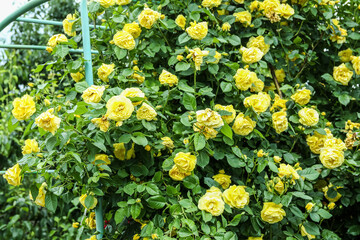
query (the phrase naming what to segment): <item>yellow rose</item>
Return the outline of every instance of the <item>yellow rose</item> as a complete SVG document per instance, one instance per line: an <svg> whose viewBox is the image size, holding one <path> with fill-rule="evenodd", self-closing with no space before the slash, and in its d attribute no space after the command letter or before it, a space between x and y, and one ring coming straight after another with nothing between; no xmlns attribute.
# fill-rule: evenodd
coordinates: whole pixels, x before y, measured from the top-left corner
<svg viewBox="0 0 360 240"><path fill-rule="evenodd" d="M95 229L96 227L95 212L91 212L89 218L86 218L85 222L87 226L91 229ZM96 238L95 239L91 239L91 238L88 240L95 240Z"/></svg>
<svg viewBox="0 0 360 240"><path fill-rule="evenodd" d="M206 127L206 126L199 123L194 123L193 128L194 131L196 132L200 132L205 136L206 140L214 138L217 136L218 130L217 132L214 128L208 127Z"/></svg>
<svg viewBox="0 0 360 240"><path fill-rule="evenodd" d="M98 68L97 74L100 79L106 82L110 81L108 79L108 78L110 74L114 71L115 64L105 64L103 63L99 69Z"/></svg>
<svg viewBox="0 0 360 240"><path fill-rule="evenodd" d="M71 78L76 82L77 82L81 81L84 77L84 75L80 72L76 72L78 73L70 73Z"/></svg>
<svg viewBox="0 0 360 240"><path fill-rule="evenodd" d="M273 159L275 163L280 163L282 159L282 158L278 156L274 156Z"/></svg>
<svg viewBox="0 0 360 240"><path fill-rule="evenodd" d="M14 109L12 111L13 116L18 120L26 120L30 118L36 111L35 103L32 97L26 94L20 98L15 98L13 105Z"/></svg>
<svg viewBox="0 0 360 240"><path fill-rule="evenodd" d="M258 92L258 93L263 91L264 87L264 82L258 78L256 78L252 83L251 88L250 86L250 91L253 92Z"/></svg>
<svg viewBox="0 0 360 240"><path fill-rule="evenodd" d="M315 131L313 136L307 136L307 140L306 138L307 143L310 148L311 151L316 154L320 154L320 150L324 147L325 140L329 138L333 138L333 135L332 135L330 130L326 128L325 127L325 131L327 132L327 135L324 135L320 134L316 131Z"/></svg>
<svg viewBox="0 0 360 240"><path fill-rule="evenodd" d="M275 13L275 9L280 6L280 4L279 0L266 0L264 1L260 3L259 2L260 6L259 10L263 10L265 16L272 13Z"/></svg>
<svg viewBox="0 0 360 240"><path fill-rule="evenodd" d="M303 6L309 1L307 0L291 0L291 3L294 4L298 4L302 6Z"/></svg>
<svg viewBox="0 0 360 240"><path fill-rule="evenodd" d="M288 128L288 122L287 115L286 111L282 111L274 113L273 112L272 119L272 123L274 128L278 134L279 134L287 130Z"/></svg>
<svg viewBox="0 0 360 240"><path fill-rule="evenodd" d="M221 170L220 169L219 174L213 176L212 178L221 185L223 189L227 189L231 183L231 176L227 175L226 175L224 170Z"/></svg>
<svg viewBox="0 0 360 240"><path fill-rule="evenodd" d="M311 211L315 204L311 202L307 203L307 205L305 207L305 208L307 211Z"/></svg>
<svg viewBox="0 0 360 240"><path fill-rule="evenodd" d="M190 37L196 40L201 40L206 37L206 36L208 32L208 23L206 22L201 22L199 23L193 22L190 23L191 26L187 28L186 27L186 32L188 33Z"/></svg>
<svg viewBox="0 0 360 240"><path fill-rule="evenodd" d="M101 96L102 98L103 93L105 90L105 86L99 86L93 85L91 86L85 90L84 91L81 97L84 99L84 102L89 103L97 103L101 101Z"/></svg>
<svg viewBox="0 0 360 240"><path fill-rule="evenodd" d="M299 122L304 125L307 126L314 126L318 123L319 119L319 113L315 110L311 108L303 108L298 112L299 118L300 116Z"/></svg>
<svg viewBox="0 0 360 240"><path fill-rule="evenodd" d="M218 64L222 57L222 55L218 52L216 51L214 56L215 60L215 61L210 62L212 61L207 61L207 63L216 64Z"/></svg>
<svg viewBox="0 0 360 240"><path fill-rule="evenodd" d="M219 128L223 126L224 124L220 114L208 108L204 109L206 110L198 110L196 113L196 119L198 124L204 126L211 128Z"/></svg>
<svg viewBox="0 0 360 240"><path fill-rule="evenodd" d="M248 26L251 24L252 17L250 12L246 11L241 11L243 12L238 12L233 14L234 17L235 15L235 22L239 22L243 24L243 26L247 27Z"/></svg>
<svg viewBox="0 0 360 240"><path fill-rule="evenodd" d="M240 51L242 55L242 61L247 64L250 64L255 63L261 60L264 54L260 49L256 47L252 47L248 48L242 47L240 50Z"/></svg>
<svg viewBox="0 0 360 240"><path fill-rule="evenodd" d="M154 108L153 108L149 105L147 103L143 103L141 107L137 110L136 115L136 116L138 120L142 120L145 119L147 121L151 121L155 119L157 115L157 113Z"/></svg>
<svg viewBox="0 0 360 240"><path fill-rule="evenodd" d="M221 110L226 111L232 113L229 115L225 115L221 116L223 120L224 121L228 124L229 124L234 120L236 116L236 112L233 107L233 105L221 106L223 105L217 104L214 107L215 111L219 111Z"/></svg>
<svg viewBox="0 0 360 240"><path fill-rule="evenodd" d="M95 157L94 161L91 163L98 166L100 170L102 170L104 169L99 166L103 165L107 165L111 164L111 162L108 156L109 155L103 154L96 154ZM99 161L98 163L96 162Z"/></svg>
<svg viewBox="0 0 360 240"><path fill-rule="evenodd" d="M114 144L113 145L114 149L114 153L115 157L122 161L125 160L130 160L131 158L135 158L134 142L132 145L131 149L127 150L125 147L124 143L116 143Z"/></svg>
<svg viewBox="0 0 360 240"><path fill-rule="evenodd" d="M47 44L50 48L52 48L56 47L57 44L65 42L69 42L68 41L67 37L63 34L57 34L53 36L49 39L49 40Z"/></svg>
<svg viewBox="0 0 360 240"><path fill-rule="evenodd" d="M88 195L86 194L82 194L79 199L79 202L85 207L83 208L87 208L89 210L94 209L96 206L98 201L94 196L93 198L94 200L92 205L88 208L86 207L85 203L85 199L86 199ZM93 193L90 193L90 195L93 195Z"/></svg>
<svg viewBox="0 0 360 240"><path fill-rule="evenodd" d="M264 149L260 149L257 153L257 157L260 157L258 158L269 155L262 150Z"/></svg>
<svg viewBox="0 0 360 240"><path fill-rule="evenodd" d="M339 52L338 55L340 58L341 62L347 62L351 61L351 59L353 52L350 48L347 49Z"/></svg>
<svg viewBox="0 0 360 240"><path fill-rule="evenodd" d="M25 144L22 148L22 154L24 155L34 153L36 153L40 151L40 149L36 140L34 139L28 139L25 142Z"/></svg>
<svg viewBox="0 0 360 240"><path fill-rule="evenodd" d="M231 26L228 22L226 22L224 23L223 24L221 28L222 28L222 31L230 31L231 27Z"/></svg>
<svg viewBox="0 0 360 240"><path fill-rule="evenodd" d="M162 72L159 77L159 80L162 85L167 84L171 87L178 84L178 80L177 76L171 73L164 69L163 68Z"/></svg>
<svg viewBox="0 0 360 240"><path fill-rule="evenodd" d="M63 20L63 27L65 34L67 34L69 36L76 36L76 31L73 31L72 29L74 22L74 20L76 20L75 14L71 15L73 14L68 14L66 18L66 19Z"/></svg>
<svg viewBox="0 0 360 240"><path fill-rule="evenodd" d="M301 234L302 236L306 236L308 239L309 240L317 238L314 236L316 235L312 235L308 233L307 233L305 228L302 224L300 228L301 230Z"/></svg>
<svg viewBox="0 0 360 240"><path fill-rule="evenodd" d="M107 111L106 115L107 115L109 119L116 121L122 121L127 119L131 117L133 110L134 112L134 107L130 99L127 98L123 96L113 96L113 97L109 99L106 105Z"/></svg>
<svg viewBox="0 0 360 240"><path fill-rule="evenodd" d="M360 56L356 57L353 56L351 61L353 65L353 67L355 71L356 74L359 75L360 75Z"/></svg>
<svg viewBox="0 0 360 240"><path fill-rule="evenodd" d="M284 183L280 180L275 184L274 189L281 195L285 192L285 188Z"/></svg>
<svg viewBox="0 0 360 240"><path fill-rule="evenodd" d="M178 15L176 19L175 18L175 23L181 28L184 30L185 28L186 22L186 18L182 15Z"/></svg>
<svg viewBox="0 0 360 240"><path fill-rule="evenodd" d="M115 45L123 49L129 50L133 50L135 47L135 43L136 45L134 38L131 33L128 32L124 30L120 31L119 31L114 35L113 39L113 43L114 41Z"/></svg>
<svg viewBox="0 0 360 240"><path fill-rule="evenodd" d="M334 202L330 202L328 205L329 210L333 210L335 208L336 204Z"/></svg>
<svg viewBox="0 0 360 240"><path fill-rule="evenodd" d="M320 160L321 162L324 166L325 167L329 169L333 169L339 167L343 164L344 160L344 152L340 150L333 148L322 148L320 152Z"/></svg>
<svg viewBox="0 0 360 240"><path fill-rule="evenodd" d="M285 178L290 178L294 184L294 180L300 179L299 178L299 176L295 169L290 165L288 164L280 164L280 167L278 169L278 175L280 178L287 177Z"/></svg>
<svg viewBox="0 0 360 240"><path fill-rule="evenodd" d="M169 170L169 175L173 180L177 181L181 181L186 177L192 174L190 173L192 172L184 172L180 170L177 166L178 165L174 165L170 171Z"/></svg>
<svg viewBox="0 0 360 240"><path fill-rule="evenodd" d="M329 138L325 140L324 145L325 148L333 148L338 150L343 151L347 149L346 145L341 139L337 138Z"/></svg>
<svg viewBox="0 0 360 240"><path fill-rule="evenodd" d="M217 7L221 4L222 0L202 0L202 4L200 4L204 7L213 8L213 7Z"/></svg>
<svg viewBox="0 0 360 240"><path fill-rule="evenodd" d="M195 48L195 49L188 50L191 52L187 55L187 58L192 58L195 64L196 69L197 71L200 70L201 65L203 62L203 57L208 55L209 53L209 51L203 51L199 48Z"/></svg>
<svg viewBox="0 0 360 240"><path fill-rule="evenodd" d="M270 97L267 93L261 92L260 93L251 95L251 96L245 98L244 101L244 106L247 107L252 107L256 113L261 113L266 111L269 107L271 102L271 98Z"/></svg>
<svg viewBox="0 0 360 240"><path fill-rule="evenodd" d="M332 19L332 23L336 26L337 30L340 32L340 36L338 35L333 27L334 26L330 26L331 29L333 33L331 37L330 36L331 41L335 42L335 41L339 44L341 44L345 42L346 40L347 33L346 29L341 28L340 23L339 25L339 20L335 19Z"/></svg>
<svg viewBox="0 0 360 240"><path fill-rule="evenodd" d="M274 102L271 108L270 107L270 111L272 111L278 108L281 110L286 110L286 103L288 100L280 98L281 97L277 94L275 94Z"/></svg>
<svg viewBox="0 0 360 240"><path fill-rule="evenodd" d="M176 57L178 61L182 61L184 58L185 57L181 55L177 55L177 57Z"/></svg>
<svg viewBox="0 0 360 240"><path fill-rule="evenodd" d="M224 191L222 195L223 198L225 202L226 203L232 207L235 208L244 208L249 202L249 193L245 191L246 186L240 186L232 185L232 186Z"/></svg>
<svg viewBox="0 0 360 240"><path fill-rule="evenodd" d="M141 29L138 23L134 22L132 23L125 24L123 30L131 34L135 39L139 37L141 33ZM127 49L126 47L125 49ZM114 41L115 43L115 40Z"/></svg>
<svg viewBox="0 0 360 240"><path fill-rule="evenodd" d="M97 236L96 235L92 235L90 238L84 239L87 240L97 240ZM96 227L96 223L95 222L95 226L94 229ZM92 229L91 226L90 228Z"/></svg>
<svg viewBox="0 0 360 240"><path fill-rule="evenodd" d="M235 121L232 127L234 133L243 136L245 136L251 133L255 127L256 126L256 122L254 121L248 116L245 117L243 113L240 112L236 118L235 117Z"/></svg>
<svg viewBox="0 0 360 240"><path fill-rule="evenodd" d="M251 87L252 83L256 81L257 78L258 80L256 73L251 71L247 69L239 68L233 78L235 79L235 84L238 89L244 91L248 90Z"/></svg>
<svg viewBox="0 0 360 240"><path fill-rule="evenodd" d="M251 12L252 12L259 9L260 5L261 4L257 1L254 1L250 3L249 8Z"/></svg>
<svg viewBox="0 0 360 240"><path fill-rule="evenodd" d="M174 148L174 142L170 139L172 138L166 137L162 137L161 140L163 140L162 143L162 145L166 147L166 148L171 150L172 149Z"/></svg>
<svg viewBox="0 0 360 240"><path fill-rule="evenodd" d="M291 100L292 99L297 103L301 105L305 105L310 101L311 97L311 91L307 89L303 89L301 90L297 90L297 92L291 96Z"/></svg>
<svg viewBox="0 0 360 240"><path fill-rule="evenodd" d="M56 131L60 126L61 119L52 114L54 111L53 107L45 112L39 115L35 120L35 124L39 127L45 130L50 132L54 135Z"/></svg>
<svg viewBox="0 0 360 240"><path fill-rule="evenodd" d="M248 237L248 239L246 240L263 240L263 239L262 235L261 237Z"/></svg>
<svg viewBox="0 0 360 240"><path fill-rule="evenodd" d="M282 69L278 69L280 70L275 70L275 75L279 83L285 82L284 81L284 80L286 76L285 71Z"/></svg>
<svg viewBox="0 0 360 240"><path fill-rule="evenodd" d="M192 155L189 153L180 152L175 155L174 162L177 167L180 171L186 172L190 172L194 170L197 161L196 156Z"/></svg>
<svg viewBox="0 0 360 240"><path fill-rule="evenodd" d="M244 0L233 0L237 3L242 4L244 3Z"/></svg>
<svg viewBox="0 0 360 240"><path fill-rule="evenodd" d="M263 52L264 55L269 51L270 45L266 44L263 36L259 36L255 38L253 37L250 38L246 46L247 46L247 48L255 47L259 49Z"/></svg>
<svg viewBox="0 0 360 240"><path fill-rule="evenodd" d="M262 220L271 224L273 224L281 221L286 214L286 213L282 208L282 204L276 204L273 202L265 202L263 208L261 212L261 216Z"/></svg>
<svg viewBox="0 0 360 240"><path fill-rule="evenodd" d="M115 0L98 0L98 1L102 7L107 8L108 8L115 5Z"/></svg>
<svg viewBox="0 0 360 240"><path fill-rule="evenodd" d="M128 98L145 98L145 94L138 88L126 88L121 92L120 96ZM136 106L142 103L144 101L142 100L136 102L132 102L133 105Z"/></svg>
<svg viewBox="0 0 360 240"><path fill-rule="evenodd" d="M44 103L46 107L47 106L51 105L51 103L48 99L44 99Z"/></svg>
<svg viewBox="0 0 360 240"><path fill-rule="evenodd" d="M277 12L278 14L286 19L288 19L295 13L293 8L288 4L280 4L275 10L276 14Z"/></svg>
<svg viewBox="0 0 360 240"><path fill-rule="evenodd" d="M107 132L109 127L110 127L110 122L108 120L106 115L100 118L95 118L91 119L91 122L95 125L100 128L101 131L106 132Z"/></svg>
<svg viewBox="0 0 360 240"><path fill-rule="evenodd" d="M3 176L6 179L8 183L14 186L19 186L20 184L21 178L20 174L21 172L20 166L21 165L17 164L7 170Z"/></svg>
<svg viewBox="0 0 360 240"><path fill-rule="evenodd" d="M141 26L147 28L147 29L151 29L151 28L160 17L162 15L158 12L153 10L146 7L139 15L138 18L138 20Z"/></svg>
<svg viewBox="0 0 360 240"><path fill-rule="evenodd" d="M332 202L336 202L343 196L338 192L337 191L337 189L341 188L339 187L335 187L334 190L338 193L337 194L334 198L330 198L327 193L329 189L329 187L334 187L333 186L331 183L328 188L328 186L327 186L322 189L324 193L325 198L329 201Z"/></svg>
<svg viewBox="0 0 360 240"><path fill-rule="evenodd" d="M36 196L35 202L36 204L42 207L45 207L45 202L46 192L45 188L47 187L47 183L45 182L40 186L39 191L37 197ZM30 193L31 195L31 192Z"/></svg>
<svg viewBox="0 0 360 240"><path fill-rule="evenodd" d="M145 78L145 77L140 75L136 73L134 73L131 77L131 78L135 79L138 84L142 84L144 82Z"/></svg>
<svg viewBox="0 0 360 240"><path fill-rule="evenodd" d="M74 222L73 224L72 222L72 227L75 228L79 228L80 225L79 222Z"/></svg>
<svg viewBox="0 0 360 240"><path fill-rule="evenodd" d="M198 207L201 211L202 210L206 211L210 213L214 216L218 216L222 214L225 208L225 204L221 197L218 193L208 192L200 198L198 203Z"/></svg>
<svg viewBox="0 0 360 240"><path fill-rule="evenodd" d="M122 5L120 6L125 5L126 5L130 3L132 1L130 0L115 0L115 1L117 5Z"/></svg>

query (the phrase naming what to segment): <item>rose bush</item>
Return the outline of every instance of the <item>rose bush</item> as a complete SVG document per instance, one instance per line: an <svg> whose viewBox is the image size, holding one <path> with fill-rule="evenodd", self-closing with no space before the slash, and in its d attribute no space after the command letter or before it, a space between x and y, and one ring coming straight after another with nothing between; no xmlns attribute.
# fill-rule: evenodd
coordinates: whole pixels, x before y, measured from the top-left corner
<svg viewBox="0 0 360 240"><path fill-rule="evenodd" d="M32 170L43 172L45 179L31 189L31 193L45 197L45 207L53 211L64 201L80 207L86 217L80 218L78 236L89 237L96 234L94 209L102 197L106 221L105 238L112 239L269 239L338 238L330 223L341 210L355 206L359 199L358 176L360 163L358 114L360 93L358 76L360 48L359 19L356 14L358 3L351 1L339 3L332 1L292 1L285 4L277 0L253 1L166 1L154 2L106 1L101 0L89 2L90 16L95 25L101 24L106 29L96 28L91 31L92 48L100 53L93 56L94 85L90 86L84 81L83 58L69 55L69 49L81 46L80 23L75 13L66 19L63 34L52 36L48 42L49 50L56 60L37 66L35 73L53 70L60 74L59 79L44 81L39 79L30 91L14 100L12 124L26 120L24 138L29 139L22 159L4 175L11 185L17 185L25 172ZM57 169L54 175L45 174L44 169ZM29 145L32 140L37 141L39 150ZM340 53L350 47L351 53ZM353 229L349 234L357 235Z"/></svg>

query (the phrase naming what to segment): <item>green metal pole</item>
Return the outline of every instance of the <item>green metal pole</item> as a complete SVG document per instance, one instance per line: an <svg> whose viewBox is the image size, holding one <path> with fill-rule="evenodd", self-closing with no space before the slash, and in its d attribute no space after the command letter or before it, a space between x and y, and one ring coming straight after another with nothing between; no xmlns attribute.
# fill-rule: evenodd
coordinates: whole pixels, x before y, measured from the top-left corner
<svg viewBox="0 0 360 240"><path fill-rule="evenodd" d="M82 0L80 8L81 7L80 11L81 15L82 30L83 46L84 51L85 69L85 77L86 81L89 85L93 85L92 61L91 56L91 44L90 39L89 22L87 4L87 0ZM102 198L101 196L98 200L98 204L95 210L96 228L97 232L99 232L98 236L97 234L97 239L102 239L104 232L104 224L103 215L102 202Z"/></svg>
<svg viewBox="0 0 360 240"><path fill-rule="evenodd" d="M30 18L24 18L20 17L16 19L16 21L23 22L33 23L40 24L54 25L59 26L63 26L63 23L59 21L45 20ZM103 26L96 26L96 28L106 29L105 28L107 27ZM89 25L90 28L94 28L94 25Z"/></svg>
<svg viewBox="0 0 360 240"><path fill-rule="evenodd" d="M50 1L48 0L33 0L31 1L15 11L3 20L0 24L0 32L12 22L16 20L19 17L28 11L44 3Z"/></svg>
<svg viewBox="0 0 360 240"><path fill-rule="evenodd" d="M85 77L86 81L90 86L93 85L92 61L91 56L91 44L90 39L89 22L87 4L87 0L82 0L80 8L81 7L80 11L81 15L82 30L83 46L84 51L85 69Z"/></svg>
<svg viewBox="0 0 360 240"><path fill-rule="evenodd" d="M46 46L32 45L16 45L4 44L0 44L0 48L17 49L23 49L40 50L46 50L47 47ZM82 53L84 52L83 49L69 49L69 52L72 53ZM92 50L91 53L94 54L98 54L98 51L96 50Z"/></svg>

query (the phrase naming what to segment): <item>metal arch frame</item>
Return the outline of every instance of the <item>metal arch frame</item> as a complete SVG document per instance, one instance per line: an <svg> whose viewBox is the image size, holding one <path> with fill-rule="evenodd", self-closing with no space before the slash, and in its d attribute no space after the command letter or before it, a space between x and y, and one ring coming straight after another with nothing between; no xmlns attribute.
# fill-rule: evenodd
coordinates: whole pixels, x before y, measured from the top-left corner
<svg viewBox="0 0 360 240"><path fill-rule="evenodd" d="M98 53L98 51L91 51L90 32L89 28L94 28L94 26L89 24L88 12L87 5L87 0L81 0L80 10L82 29L83 49L73 49L69 52L78 53L84 53L85 75L86 82L91 86L93 83L92 62L91 53ZM0 23L0 32L11 23L14 21L18 21L35 23L44 24L56 25L60 26L63 23L56 21L43 20L37 19L33 19L21 18L20 16L32 9L46 2L48 2L51 0L32 0L19 9L12 13L1 22ZM102 197L100 197L95 211L96 227L97 233L98 231L97 239L101 239L103 237L104 231L103 210L102 207ZM41 50L46 49L46 46L20 45L0 45L0 48L32 49L37 50ZM49 173L54 173L54 170L45 170ZM0 175L5 173L5 171L0 171Z"/></svg>

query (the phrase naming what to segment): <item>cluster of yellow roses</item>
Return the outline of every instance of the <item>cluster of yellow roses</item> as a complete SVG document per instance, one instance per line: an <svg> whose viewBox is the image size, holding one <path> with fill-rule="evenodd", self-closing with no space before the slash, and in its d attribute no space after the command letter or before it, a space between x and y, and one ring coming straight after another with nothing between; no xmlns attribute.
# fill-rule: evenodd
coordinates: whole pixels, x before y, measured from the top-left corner
<svg viewBox="0 0 360 240"><path fill-rule="evenodd" d="M353 52L349 47L348 49L340 51L338 55L343 63L338 66L334 67L333 72L333 76L334 80L342 84L343 85L347 86L353 75L353 71L349 69L345 63L350 62L352 63L352 66L354 70L357 75L360 75L360 56L352 56Z"/></svg>
<svg viewBox="0 0 360 240"><path fill-rule="evenodd" d="M191 175L191 172L195 169L197 161L197 160L196 156L189 153L180 152L175 155L174 160L175 165L172 168L169 172L169 176L174 180L177 181L181 181L187 176Z"/></svg>

